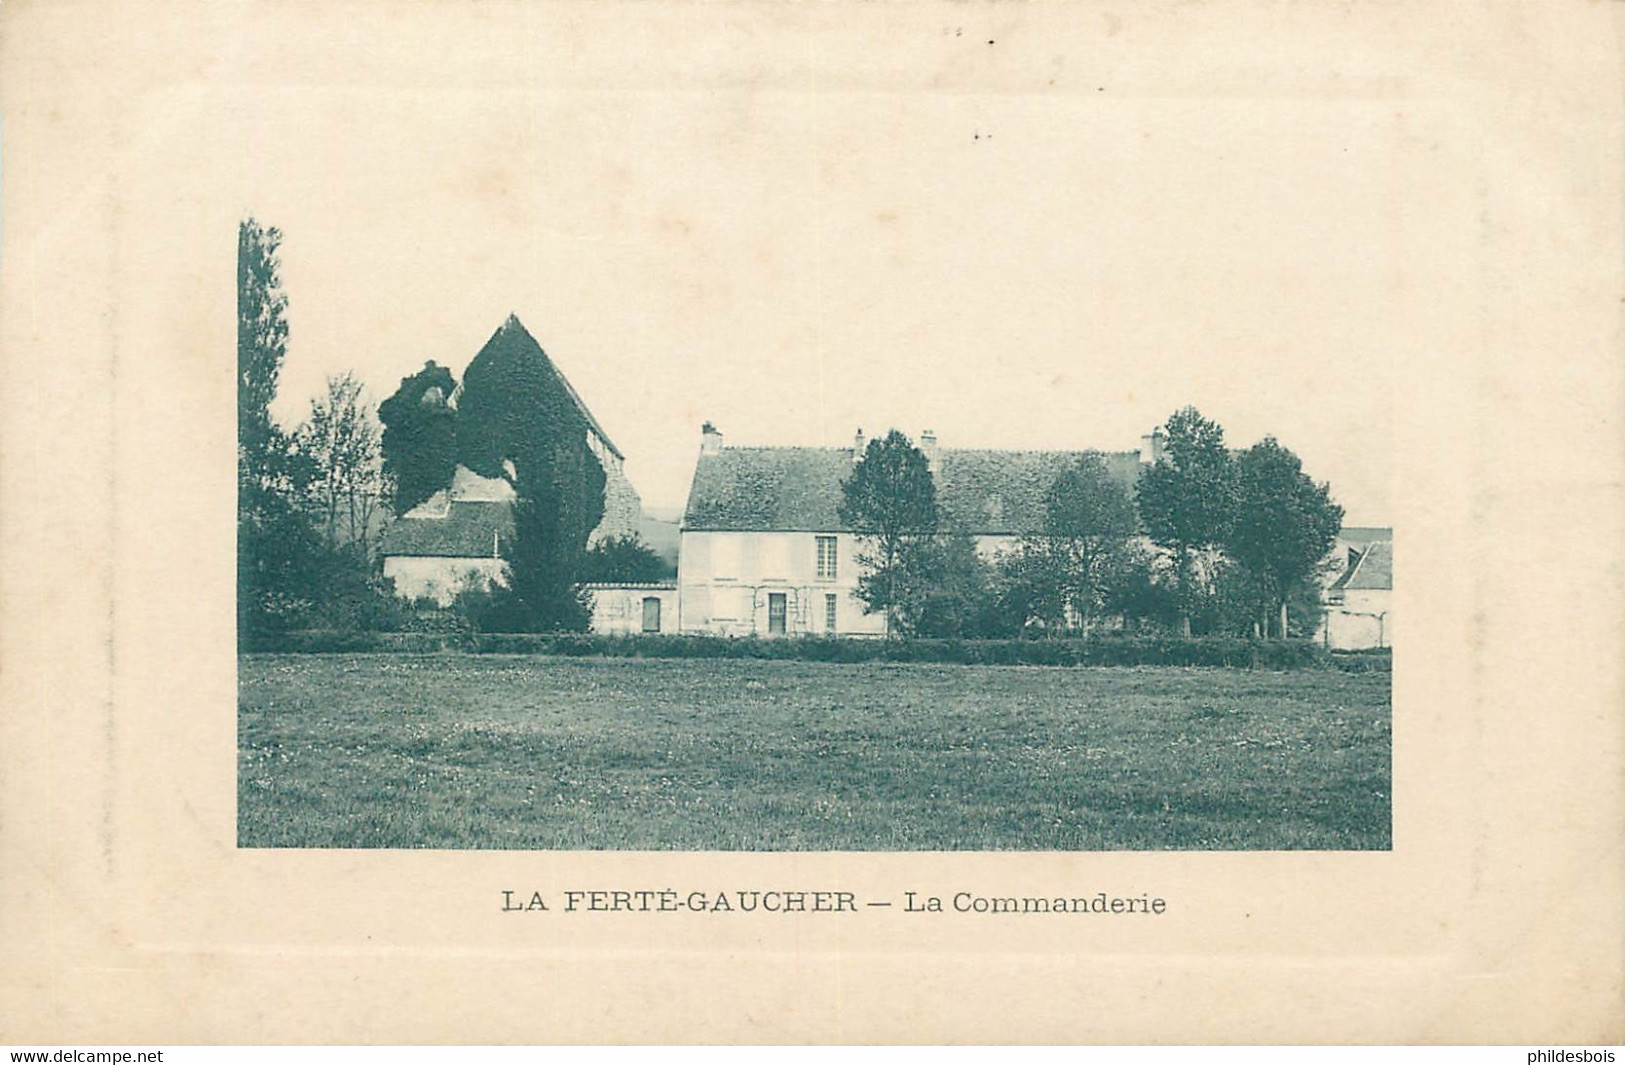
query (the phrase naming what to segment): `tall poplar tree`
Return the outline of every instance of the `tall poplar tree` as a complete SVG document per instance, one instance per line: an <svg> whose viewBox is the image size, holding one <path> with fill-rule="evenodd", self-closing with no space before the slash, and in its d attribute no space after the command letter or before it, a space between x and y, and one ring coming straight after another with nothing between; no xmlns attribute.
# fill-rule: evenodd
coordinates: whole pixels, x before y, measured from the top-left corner
<svg viewBox="0 0 1625 1065"><path fill-rule="evenodd" d="M313 564L320 551L315 535L301 507L311 476L308 465L270 414L289 334L286 317L287 299L281 288L279 254L282 234L249 218L239 224L237 357L238 361L238 632L240 640L288 623L310 604Z"/></svg>

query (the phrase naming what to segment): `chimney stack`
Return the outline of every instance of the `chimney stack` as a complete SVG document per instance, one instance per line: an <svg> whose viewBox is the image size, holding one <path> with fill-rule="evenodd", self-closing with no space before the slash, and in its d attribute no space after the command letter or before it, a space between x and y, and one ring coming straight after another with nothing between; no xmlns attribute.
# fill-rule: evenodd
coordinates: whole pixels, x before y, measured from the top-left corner
<svg viewBox="0 0 1625 1065"><path fill-rule="evenodd" d="M702 426L701 455L714 455L719 453L723 445L723 433L709 421L705 421Z"/></svg>
<svg viewBox="0 0 1625 1065"><path fill-rule="evenodd" d="M1161 462L1166 454L1165 445L1166 435L1162 427L1158 426L1149 433L1142 436L1139 458L1142 465L1154 465Z"/></svg>
<svg viewBox="0 0 1625 1065"><path fill-rule="evenodd" d="M929 471L935 476L939 470L939 451L936 434L930 429L926 429L921 432L919 448L927 459Z"/></svg>
<svg viewBox="0 0 1625 1065"><path fill-rule="evenodd" d="M866 442L864 433L861 427L856 430L854 438L854 449L853 460L854 464L861 462L864 456L866 448Z"/></svg>

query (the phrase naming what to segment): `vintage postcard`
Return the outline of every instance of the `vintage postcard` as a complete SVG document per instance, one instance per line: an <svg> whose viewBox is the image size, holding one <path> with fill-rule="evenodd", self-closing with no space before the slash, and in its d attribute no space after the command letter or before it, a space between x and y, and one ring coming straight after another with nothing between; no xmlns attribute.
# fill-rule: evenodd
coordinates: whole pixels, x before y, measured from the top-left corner
<svg viewBox="0 0 1625 1065"><path fill-rule="evenodd" d="M1625 570L1621 17L1613 6L911 3L743 3L10 6L0 16L0 329L6 366L1 865L5 1042L617 1042L1602 1043L1621 1039Z"/></svg>

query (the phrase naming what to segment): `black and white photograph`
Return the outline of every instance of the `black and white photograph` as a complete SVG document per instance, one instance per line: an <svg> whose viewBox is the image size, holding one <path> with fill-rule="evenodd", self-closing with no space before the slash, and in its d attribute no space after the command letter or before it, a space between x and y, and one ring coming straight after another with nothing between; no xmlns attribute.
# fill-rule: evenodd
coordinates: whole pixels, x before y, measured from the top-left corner
<svg viewBox="0 0 1625 1065"><path fill-rule="evenodd" d="M394 123L366 100L338 110L255 109L254 201L238 227L238 428L239 846L812 851L1382 850L1391 846L1391 671L1395 636L1392 402L1395 336L1415 269L1405 125L1365 102L1325 106L1306 124L1301 103L1146 102L1060 53L1032 70L1032 42L990 16L923 26L935 62L1017 79L1019 95L808 93L752 84L699 93L609 95L594 109L517 92Z"/></svg>

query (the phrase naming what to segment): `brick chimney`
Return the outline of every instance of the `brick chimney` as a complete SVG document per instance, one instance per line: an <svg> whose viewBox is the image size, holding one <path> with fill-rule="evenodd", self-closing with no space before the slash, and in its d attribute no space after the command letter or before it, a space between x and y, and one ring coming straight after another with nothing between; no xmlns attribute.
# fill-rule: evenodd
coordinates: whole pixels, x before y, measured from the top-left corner
<svg viewBox="0 0 1625 1065"><path fill-rule="evenodd" d="M854 449L853 459L854 465L863 460L866 448L866 441L864 433L860 426L855 432L853 449Z"/></svg>
<svg viewBox="0 0 1625 1065"><path fill-rule="evenodd" d="M1142 436L1139 457L1140 462L1145 465L1154 465L1161 462L1166 455L1165 443L1166 435L1162 427L1158 426L1149 433Z"/></svg>
<svg viewBox="0 0 1625 1065"><path fill-rule="evenodd" d="M939 471L939 449L936 435L932 429L924 429L920 435L919 448L926 458L930 472L935 476Z"/></svg>
<svg viewBox="0 0 1625 1065"><path fill-rule="evenodd" d="M723 433L707 420L702 426L701 455L714 455L719 453L723 446Z"/></svg>

